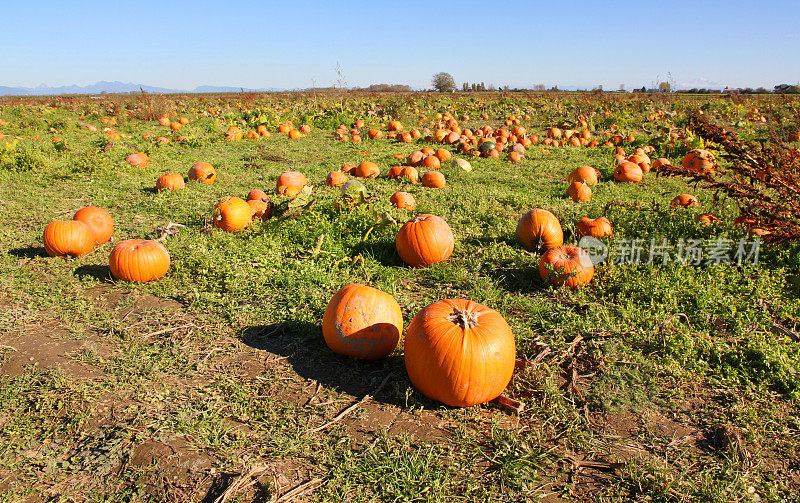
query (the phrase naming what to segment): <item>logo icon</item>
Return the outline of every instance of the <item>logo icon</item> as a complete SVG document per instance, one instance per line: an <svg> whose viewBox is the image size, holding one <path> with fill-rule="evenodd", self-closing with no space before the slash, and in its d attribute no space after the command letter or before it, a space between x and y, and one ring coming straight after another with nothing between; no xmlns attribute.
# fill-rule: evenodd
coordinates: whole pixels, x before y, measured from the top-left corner
<svg viewBox="0 0 800 503"><path fill-rule="evenodd" d="M608 256L608 248L605 243L599 239L591 236L584 236L579 240L578 245L581 248L586 251L594 265L598 265L604 263Z"/></svg>

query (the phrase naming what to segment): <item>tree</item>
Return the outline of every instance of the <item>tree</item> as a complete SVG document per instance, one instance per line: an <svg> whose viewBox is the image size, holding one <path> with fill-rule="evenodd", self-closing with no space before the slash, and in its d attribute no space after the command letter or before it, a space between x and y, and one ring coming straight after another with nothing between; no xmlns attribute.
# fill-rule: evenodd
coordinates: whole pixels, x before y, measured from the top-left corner
<svg viewBox="0 0 800 503"><path fill-rule="evenodd" d="M668 82L663 82L659 83L658 88L659 90L665 92L669 92L671 89L671 84Z"/></svg>
<svg viewBox="0 0 800 503"><path fill-rule="evenodd" d="M434 89L440 92L450 92L455 91L456 87L454 79L449 73L443 72L439 72L433 76L432 81L432 85Z"/></svg>

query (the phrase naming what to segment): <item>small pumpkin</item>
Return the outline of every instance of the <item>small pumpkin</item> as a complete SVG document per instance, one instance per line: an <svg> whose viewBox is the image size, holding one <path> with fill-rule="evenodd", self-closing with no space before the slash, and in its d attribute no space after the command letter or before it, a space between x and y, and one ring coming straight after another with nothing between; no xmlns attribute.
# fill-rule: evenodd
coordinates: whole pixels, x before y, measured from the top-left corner
<svg viewBox="0 0 800 503"><path fill-rule="evenodd" d="M149 158L146 153L140 152L129 154L125 159L126 162L134 167L145 168L147 165Z"/></svg>
<svg viewBox="0 0 800 503"><path fill-rule="evenodd" d="M384 357L395 349L403 331L403 320L400 306L392 296L375 288L359 284L350 284L338 291L331 299L324 313L322 324L322 331L325 342L335 353L362 359L374 360Z"/></svg>
<svg viewBox="0 0 800 503"><path fill-rule="evenodd" d="M540 258L539 271L542 280L550 281L556 286L565 285L572 289L589 283L593 276L595 270L590 257L583 249L573 245L566 245L550 249Z"/></svg>
<svg viewBox="0 0 800 503"><path fill-rule="evenodd" d="M516 230L516 235L523 247L530 251L534 251L545 250L563 245L563 230L559 221L551 212L543 209L534 209L523 215L518 222Z"/></svg>
<svg viewBox="0 0 800 503"><path fill-rule="evenodd" d="M409 324L404 343L404 359L408 375L414 387L426 396L450 406L465 407L490 401L501 394L512 378L516 356L515 340L511 328L498 312L481 304L465 299L445 299L434 303L422 309Z"/></svg>
<svg viewBox="0 0 800 503"><path fill-rule="evenodd" d="M183 176L176 173L163 173L158 179L156 183L156 191L169 190L180 190L185 188L185 184Z"/></svg>
<svg viewBox="0 0 800 503"><path fill-rule="evenodd" d="M715 214L706 213L697 215L696 220L699 223L705 225L711 225L716 222L720 220Z"/></svg>
<svg viewBox="0 0 800 503"><path fill-rule="evenodd" d="M424 158L421 164L423 167L433 170L437 170L441 168L441 163L438 157L434 155L429 155Z"/></svg>
<svg viewBox="0 0 800 503"><path fill-rule="evenodd" d="M269 197L263 190L259 189L252 189L248 194L246 199L247 201L254 200L260 201L265 203L269 201Z"/></svg>
<svg viewBox="0 0 800 503"><path fill-rule="evenodd" d="M132 239L118 242L109 256L109 265L112 275L119 280L137 282L145 282L159 279L165 275L169 269L170 259L169 254L164 246L160 242L153 240Z"/></svg>
<svg viewBox="0 0 800 503"><path fill-rule="evenodd" d="M423 186L434 188L443 188L446 184L446 180L444 175L439 171L429 171L424 173L421 180Z"/></svg>
<svg viewBox="0 0 800 503"><path fill-rule="evenodd" d="M437 216L429 214L421 214L403 225L397 235L396 240L396 249L402 261L413 267L426 267L448 259L454 250L454 237L451 229L445 220Z"/></svg>
<svg viewBox="0 0 800 503"><path fill-rule="evenodd" d="M596 169L590 166L582 166L577 168L571 172L567 179L570 182L582 182L588 184L593 185L598 183L598 179L599 173Z"/></svg>
<svg viewBox="0 0 800 503"><path fill-rule="evenodd" d="M586 202L591 201L592 191L588 184L580 181L575 181L568 186L567 193L575 202Z"/></svg>
<svg viewBox="0 0 800 503"><path fill-rule="evenodd" d="M92 206L87 206L77 211L72 220L82 221L88 226L94 237L94 241L97 246L105 243L113 236L113 219L106 209Z"/></svg>
<svg viewBox="0 0 800 503"><path fill-rule="evenodd" d="M374 163L370 161L364 161L358 165L355 171L355 176L362 178L375 178L380 175L380 168Z"/></svg>
<svg viewBox="0 0 800 503"><path fill-rule="evenodd" d="M259 199L249 199L245 202L250 206L251 214L251 218L253 219L268 220L271 216L271 203L263 201Z"/></svg>
<svg viewBox="0 0 800 503"><path fill-rule="evenodd" d="M195 180L205 184L212 184L216 181L217 173L211 164L206 162L201 161L194 164L190 169L188 173L188 178L191 180Z"/></svg>
<svg viewBox="0 0 800 503"><path fill-rule="evenodd" d="M652 169L656 171L665 166L671 166L671 161L667 158L660 158L656 159L652 164Z"/></svg>
<svg viewBox="0 0 800 503"><path fill-rule="evenodd" d="M700 174L714 173L717 165L716 158L710 151L702 149L694 149L685 155L682 162L682 166L689 171Z"/></svg>
<svg viewBox="0 0 800 503"><path fill-rule="evenodd" d="M44 247L48 255L62 257L78 257L83 256L89 253L93 250L95 243L95 238L93 232L85 222L78 220L72 220L70 221L54 221L49 223L45 228L43 236Z"/></svg>
<svg viewBox="0 0 800 503"><path fill-rule="evenodd" d="M251 206L245 201L237 197L229 197L215 204L214 211L214 217L213 221L215 226L228 232L236 232L244 229L252 222L252 213Z"/></svg>
<svg viewBox="0 0 800 503"><path fill-rule="evenodd" d="M296 196L307 184L307 180L304 174L296 171L287 171L280 175L276 182L276 194L292 197Z"/></svg>
<svg viewBox="0 0 800 503"><path fill-rule="evenodd" d="M672 199L671 204L670 202L671 207L681 206L685 208L689 208L695 206L699 206L699 201L697 197L693 195L689 194L681 194Z"/></svg>
<svg viewBox="0 0 800 503"><path fill-rule="evenodd" d="M390 198L390 203L400 209L405 209L411 211L415 210L416 205L415 197L411 194L406 192L398 191L393 194Z"/></svg>
<svg viewBox="0 0 800 503"><path fill-rule="evenodd" d="M326 178L326 185L333 187L338 187L342 185L347 182L347 176L344 172L340 171L331 171Z"/></svg>
<svg viewBox="0 0 800 503"><path fill-rule="evenodd" d="M578 238L586 236L591 236L600 239L613 236L613 229L611 223L607 218L603 217L592 219L588 217L584 217L576 224L576 233Z"/></svg>
<svg viewBox="0 0 800 503"><path fill-rule="evenodd" d="M416 168L410 166L406 166L402 173L402 175L407 181L413 185L416 185L419 181L419 174Z"/></svg>

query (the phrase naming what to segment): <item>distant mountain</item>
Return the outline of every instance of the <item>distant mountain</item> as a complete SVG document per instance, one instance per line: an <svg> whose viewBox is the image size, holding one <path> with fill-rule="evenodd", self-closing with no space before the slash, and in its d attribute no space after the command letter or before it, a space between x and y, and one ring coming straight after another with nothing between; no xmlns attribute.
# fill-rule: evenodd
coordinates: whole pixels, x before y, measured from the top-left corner
<svg viewBox="0 0 800 503"><path fill-rule="evenodd" d="M123 93L139 92L143 90L148 93L217 93L240 92L243 88L231 86L199 86L192 90L186 90L174 89L130 83L101 81L94 84L83 86L74 85L53 87L42 85L33 88L0 86L0 96L7 95L34 95L38 96L47 95L82 94ZM250 92L255 91L260 92L275 91L280 90L275 88L263 89L248 89L243 90Z"/></svg>

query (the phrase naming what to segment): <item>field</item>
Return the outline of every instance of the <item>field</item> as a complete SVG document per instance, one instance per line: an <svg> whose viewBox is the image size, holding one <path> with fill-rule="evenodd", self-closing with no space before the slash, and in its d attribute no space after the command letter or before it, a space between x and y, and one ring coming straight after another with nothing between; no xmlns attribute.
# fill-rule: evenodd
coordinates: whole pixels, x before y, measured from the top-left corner
<svg viewBox="0 0 800 503"><path fill-rule="evenodd" d="M651 159L668 158L676 167L693 147L714 151L722 178L731 162L720 145L706 142L689 127L689 118L699 114L749 140L786 139L800 124L796 101L774 96L751 98L590 94L306 94L124 96L0 99L0 482L1 501L426 501L793 501L800 492L800 336L800 247L794 239L761 240L737 222L740 200L677 177L648 172L640 183L617 183L615 150L652 146ZM401 306L405 327L422 308L444 298L467 298L498 311L513 329L519 363L504 395L525 405L516 411L495 401L460 409L427 398L411 385L404 362L403 342L387 357L370 362L334 354L322 339L322 317L332 296L350 282L369 285L392 295ZM576 223L583 217L607 217L614 227L608 257L585 287L557 288L539 276L540 252L524 250L514 235L519 218L534 207L551 211L563 225L565 244L577 244ZM78 258L49 257L41 239L46 226L90 205L106 208L113 217L115 239ZM424 139L452 116L460 129L523 127L539 141L527 146L521 160L476 157L449 144ZM398 256L394 241L402 223L426 212L447 220L456 239L452 257L429 267L409 268ZM158 238L170 253L170 270L158 281L133 283L112 278L108 257L117 240ZM390 167L422 147L443 148L472 164L471 172L442 161L445 187L431 188L386 176ZM214 204L229 196L244 198L254 188L269 193L273 216L235 233L213 226ZM329 172L365 161L377 163L381 175L363 181L367 196L348 197L324 183ZM167 171L184 176L198 160L212 164L218 175L214 185L187 180L184 190L155 191L156 180ZM577 203L566 195L568 174L586 164L602 174L589 202ZM294 198L273 194L280 173L302 171L313 189ZM544 145L547 130L587 130L600 145ZM423 134L409 143L386 137L392 119ZM398 190L415 195L415 211L396 209L388 200ZM676 257L692 239L703 253L698 263L681 263ZM292 140L278 128L287 121L312 127L306 135ZM669 202L683 192L699 197L699 207L673 207ZM124 161L134 151L149 155L144 168ZM713 243L729 245L728 260L714 260ZM179 130L158 123L164 113L170 122L188 119ZM361 119L360 143L353 143L350 127ZM265 126L271 137L246 138L258 126ZM242 128L244 138L226 140L229 127ZM696 218L706 212L720 218L707 226ZM654 242L669 251L649 260ZM346 142L333 134L344 123ZM381 138L369 139L370 128L381 130ZM759 256L736 254L739 245Z"/></svg>

